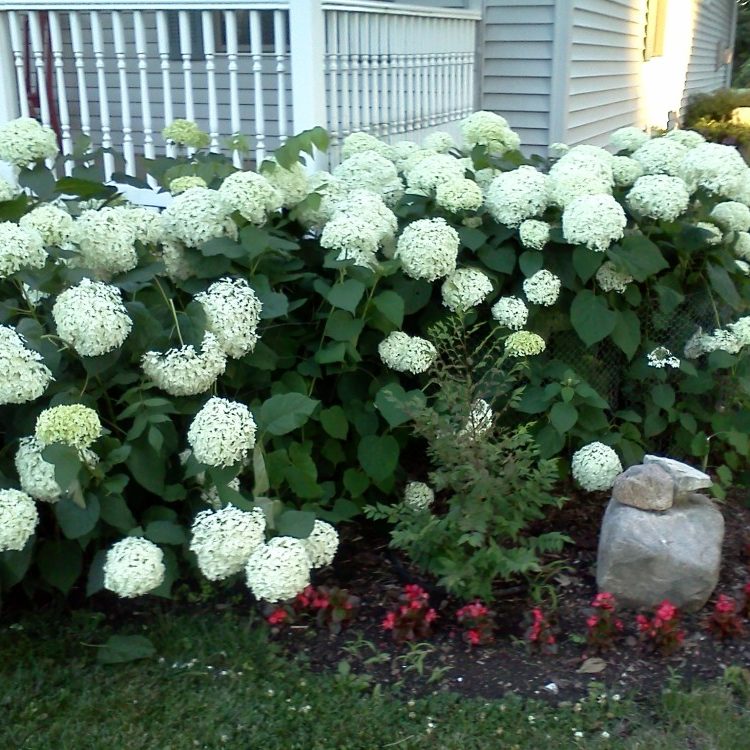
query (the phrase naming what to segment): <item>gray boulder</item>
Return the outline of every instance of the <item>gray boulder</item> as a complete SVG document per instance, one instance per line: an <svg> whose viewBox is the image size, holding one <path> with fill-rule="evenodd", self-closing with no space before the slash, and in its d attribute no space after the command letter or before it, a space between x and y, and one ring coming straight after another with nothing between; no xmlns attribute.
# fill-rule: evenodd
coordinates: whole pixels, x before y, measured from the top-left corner
<svg viewBox="0 0 750 750"><path fill-rule="evenodd" d="M666 598L684 611L697 611L703 607L718 582L724 527L723 515L710 499L702 495L692 494L662 513L648 512L611 500L605 512L600 536L597 566L597 582L599 590L613 593L622 605L635 608L652 608Z"/></svg>
<svg viewBox="0 0 750 750"><path fill-rule="evenodd" d="M691 493L711 487L713 483L709 475L677 460L653 455L644 455L643 465L657 465L671 475L675 483L675 500L679 499Z"/></svg>
<svg viewBox="0 0 750 750"><path fill-rule="evenodd" d="M657 464L636 465L629 468L618 476L615 480L612 491L613 499L623 504L644 510L661 511L667 510L673 505L674 497L675 483L671 475Z"/></svg>

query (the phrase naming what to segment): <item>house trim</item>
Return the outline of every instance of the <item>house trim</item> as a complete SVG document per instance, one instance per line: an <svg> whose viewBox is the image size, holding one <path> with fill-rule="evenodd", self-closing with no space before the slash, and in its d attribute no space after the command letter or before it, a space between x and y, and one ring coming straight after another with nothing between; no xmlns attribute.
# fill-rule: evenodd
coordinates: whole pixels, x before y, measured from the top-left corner
<svg viewBox="0 0 750 750"><path fill-rule="evenodd" d="M554 12L554 33L553 40L549 124L549 143L566 142L568 131L570 76L572 52L572 27L573 21L572 4L567 2L556 2Z"/></svg>

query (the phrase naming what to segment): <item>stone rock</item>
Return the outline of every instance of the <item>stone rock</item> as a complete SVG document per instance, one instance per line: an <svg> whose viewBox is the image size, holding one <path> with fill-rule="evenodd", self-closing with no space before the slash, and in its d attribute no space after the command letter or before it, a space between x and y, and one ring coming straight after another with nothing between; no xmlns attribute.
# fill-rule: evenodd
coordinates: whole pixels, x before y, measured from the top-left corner
<svg viewBox="0 0 750 750"><path fill-rule="evenodd" d="M685 611L697 611L703 607L718 582L724 527L723 516L713 502L703 495L692 494L662 513L649 513L611 499L604 516L599 543L597 567L597 583L600 591L610 591L624 607L652 608L666 599Z"/></svg>
<svg viewBox="0 0 750 750"><path fill-rule="evenodd" d="M619 475L615 480L612 492L613 499L623 504L644 510L663 511L673 506L675 483L671 475L656 463L642 465L634 465Z"/></svg>
<svg viewBox="0 0 750 750"><path fill-rule="evenodd" d="M669 458L651 455L645 455L643 461L644 465L657 465L671 475L675 483L675 501L699 490L711 487L713 483L710 476L682 462Z"/></svg>

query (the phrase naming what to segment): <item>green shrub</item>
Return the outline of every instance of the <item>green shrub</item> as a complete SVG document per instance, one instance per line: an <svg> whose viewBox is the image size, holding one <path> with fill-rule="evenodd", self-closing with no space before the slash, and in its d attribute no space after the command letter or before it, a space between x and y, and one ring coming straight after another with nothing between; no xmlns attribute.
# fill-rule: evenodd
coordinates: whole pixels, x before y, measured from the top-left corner
<svg viewBox="0 0 750 750"><path fill-rule="evenodd" d="M692 128L702 120L721 122L731 122L733 109L750 106L750 90L744 89L728 88L730 89L719 89L713 92L696 94L690 97L685 111L683 127Z"/></svg>

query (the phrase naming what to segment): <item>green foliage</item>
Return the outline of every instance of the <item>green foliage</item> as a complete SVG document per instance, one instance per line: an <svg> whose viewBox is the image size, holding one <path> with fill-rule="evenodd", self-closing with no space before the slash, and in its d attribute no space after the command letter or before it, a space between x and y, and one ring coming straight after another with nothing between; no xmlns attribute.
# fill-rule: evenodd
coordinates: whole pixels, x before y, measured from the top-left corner
<svg viewBox="0 0 750 750"><path fill-rule="evenodd" d="M724 122L730 122L733 110L738 107L750 106L750 91L733 88L726 88L707 93L702 93L691 96L687 105L684 118L684 127L693 128L702 119Z"/></svg>

